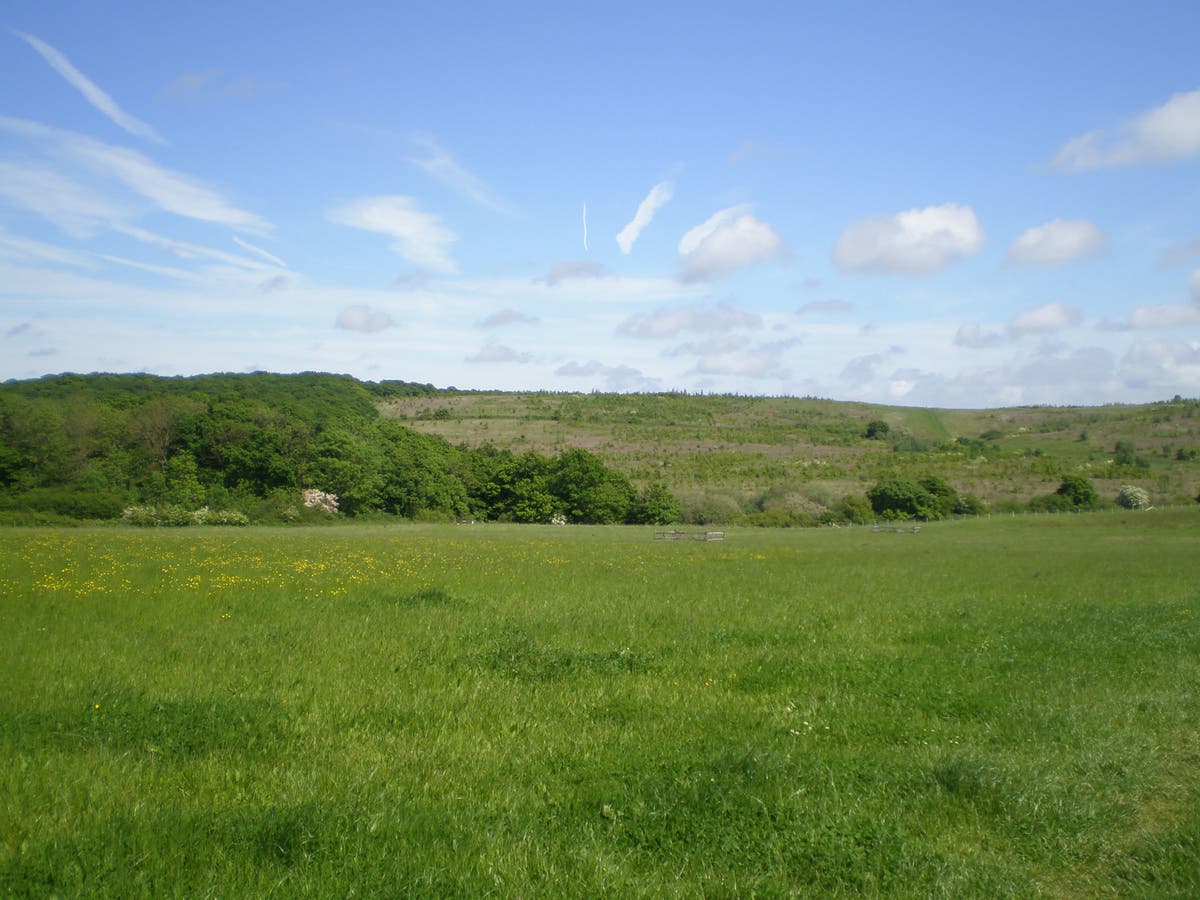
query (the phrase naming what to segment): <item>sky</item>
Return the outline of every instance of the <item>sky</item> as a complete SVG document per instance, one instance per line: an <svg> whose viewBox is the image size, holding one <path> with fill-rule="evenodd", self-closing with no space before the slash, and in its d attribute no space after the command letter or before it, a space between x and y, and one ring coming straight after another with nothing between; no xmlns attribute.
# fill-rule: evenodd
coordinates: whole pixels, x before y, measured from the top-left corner
<svg viewBox="0 0 1200 900"><path fill-rule="evenodd" d="M671 391L804 396L942 408L1136 403L1200 394L1200 2L919 2L555 3L64 2L15 0L0 11L0 380L67 372L333 372L478 390Z"/></svg>

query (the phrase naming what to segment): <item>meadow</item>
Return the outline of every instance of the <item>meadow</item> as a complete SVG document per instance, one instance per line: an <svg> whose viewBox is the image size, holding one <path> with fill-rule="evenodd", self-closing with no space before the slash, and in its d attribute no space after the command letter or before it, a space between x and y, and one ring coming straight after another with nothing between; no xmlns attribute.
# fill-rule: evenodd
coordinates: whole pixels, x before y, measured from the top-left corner
<svg viewBox="0 0 1200 900"><path fill-rule="evenodd" d="M0 529L0 895L121 896L1016 896L1200 896L1200 509L931 522L917 534L875 533L869 528L729 531L724 543L655 542L649 527L378 525L235 529Z"/></svg>

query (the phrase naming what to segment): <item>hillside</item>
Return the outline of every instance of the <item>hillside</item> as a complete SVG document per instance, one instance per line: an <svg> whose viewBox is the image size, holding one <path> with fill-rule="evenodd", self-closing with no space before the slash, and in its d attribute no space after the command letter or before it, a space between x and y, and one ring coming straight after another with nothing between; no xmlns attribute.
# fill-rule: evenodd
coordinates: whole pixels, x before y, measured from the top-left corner
<svg viewBox="0 0 1200 900"><path fill-rule="evenodd" d="M384 417L456 444L549 452L566 447L585 447L638 482L659 477L681 497L720 496L741 504L791 505L815 510L888 476L931 472L990 503L1021 502L1055 489L1065 473L1085 473L1104 497L1113 498L1124 483L1140 486L1159 502L1190 501L1200 488L1200 402L1180 398L1159 404L1092 407L1039 407L986 410L947 410L893 407L815 399L669 394L649 395L443 392L428 396L393 398L379 404ZM888 426L885 439L865 439L868 424L879 420Z"/></svg>
<svg viewBox="0 0 1200 900"><path fill-rule="evenodd" d="M811 399L671 394L636 395L470 392L395 381L374 383L337 375L256 373L164 378L145 375L65 375L0 385L0 514L12 521L43 521L45 513L76 519L113 519L135 508L148 524L188 524L200 510L229 510L233 520L284 521L312 518L298 503L303 489L335 493L342 514L537 522L560 516L575 522L668 522L791 525L864 520L886 508L863 509L867 491L882 483L930 481L927 492L945 497L940 513L1059 508L1052 496L1066 476L1085 478L1110 503L1125 484L1143 489L1155 505L1192 501L1200 489L1200 401L1182 399L1140 406L982 410L915 409Z"/></svg>

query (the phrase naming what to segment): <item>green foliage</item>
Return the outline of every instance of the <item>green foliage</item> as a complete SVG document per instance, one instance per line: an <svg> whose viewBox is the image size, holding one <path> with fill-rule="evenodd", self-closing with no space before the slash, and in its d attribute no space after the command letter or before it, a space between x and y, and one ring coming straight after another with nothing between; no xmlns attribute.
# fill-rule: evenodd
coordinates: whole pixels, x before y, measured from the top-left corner
<svg viewBox="0 0 1200 900"><path fill-rule="evenodd" d="M877 419L869 422L866 428L863 436L868 439L875 440L885 440L891 430L889 424L885 421Z"/></svg>
<svg viewBox="0 0 1200 900"><path fill-rule="evenodd" d="M866 495L874 512L879 516L886 519L908 519L929 520L943 517L939 504L939 498L929 492L918 482L901 478L889 478L878 483L868 490Z"/></svg>
<svg viewBox="0 0 1200 900"><path fill-rule="evenodd" d="M598 457L586 450L574 448L564 452L552 463L546 485L556 499L556 504L572 522L595 524L612 524L625 522L634 506L635 490L625 476L606 467Z"/></svg>
<svg viewBox="0 0 1200 900"><path fill-rule="evenodd" d="M1090 509L1099 505L1099 495L1091 481L1084 476L1075 474L1071 474L1064 477L1056 493L1067 500L1072 507L1079 509Z"/></svg>
<svg viewBox="0 0 1200 900"><path fill-rule="evenodd" d="M651 483L640 493L630 509L627 521L632 524L666 525L678 522L682 511L681 504L660 479Z"/></svg>

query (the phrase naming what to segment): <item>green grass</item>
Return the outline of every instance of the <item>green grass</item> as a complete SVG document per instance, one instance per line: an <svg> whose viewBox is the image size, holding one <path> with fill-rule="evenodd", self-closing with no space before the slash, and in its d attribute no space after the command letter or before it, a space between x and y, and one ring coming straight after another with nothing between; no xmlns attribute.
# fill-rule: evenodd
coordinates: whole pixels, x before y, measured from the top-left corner
<svg viewBox="0 0 1200 900"><path fill-rule="evenodd" d="M877 894L917 896L1194 896L1200 892L1200 595L1195 576L1200 510L935 523L914 536L850 529L732 531L724 543L652 542L650 529L416 525L244 530L3 529L0 535L0 895L17 895L754 896Z"/></svg>

